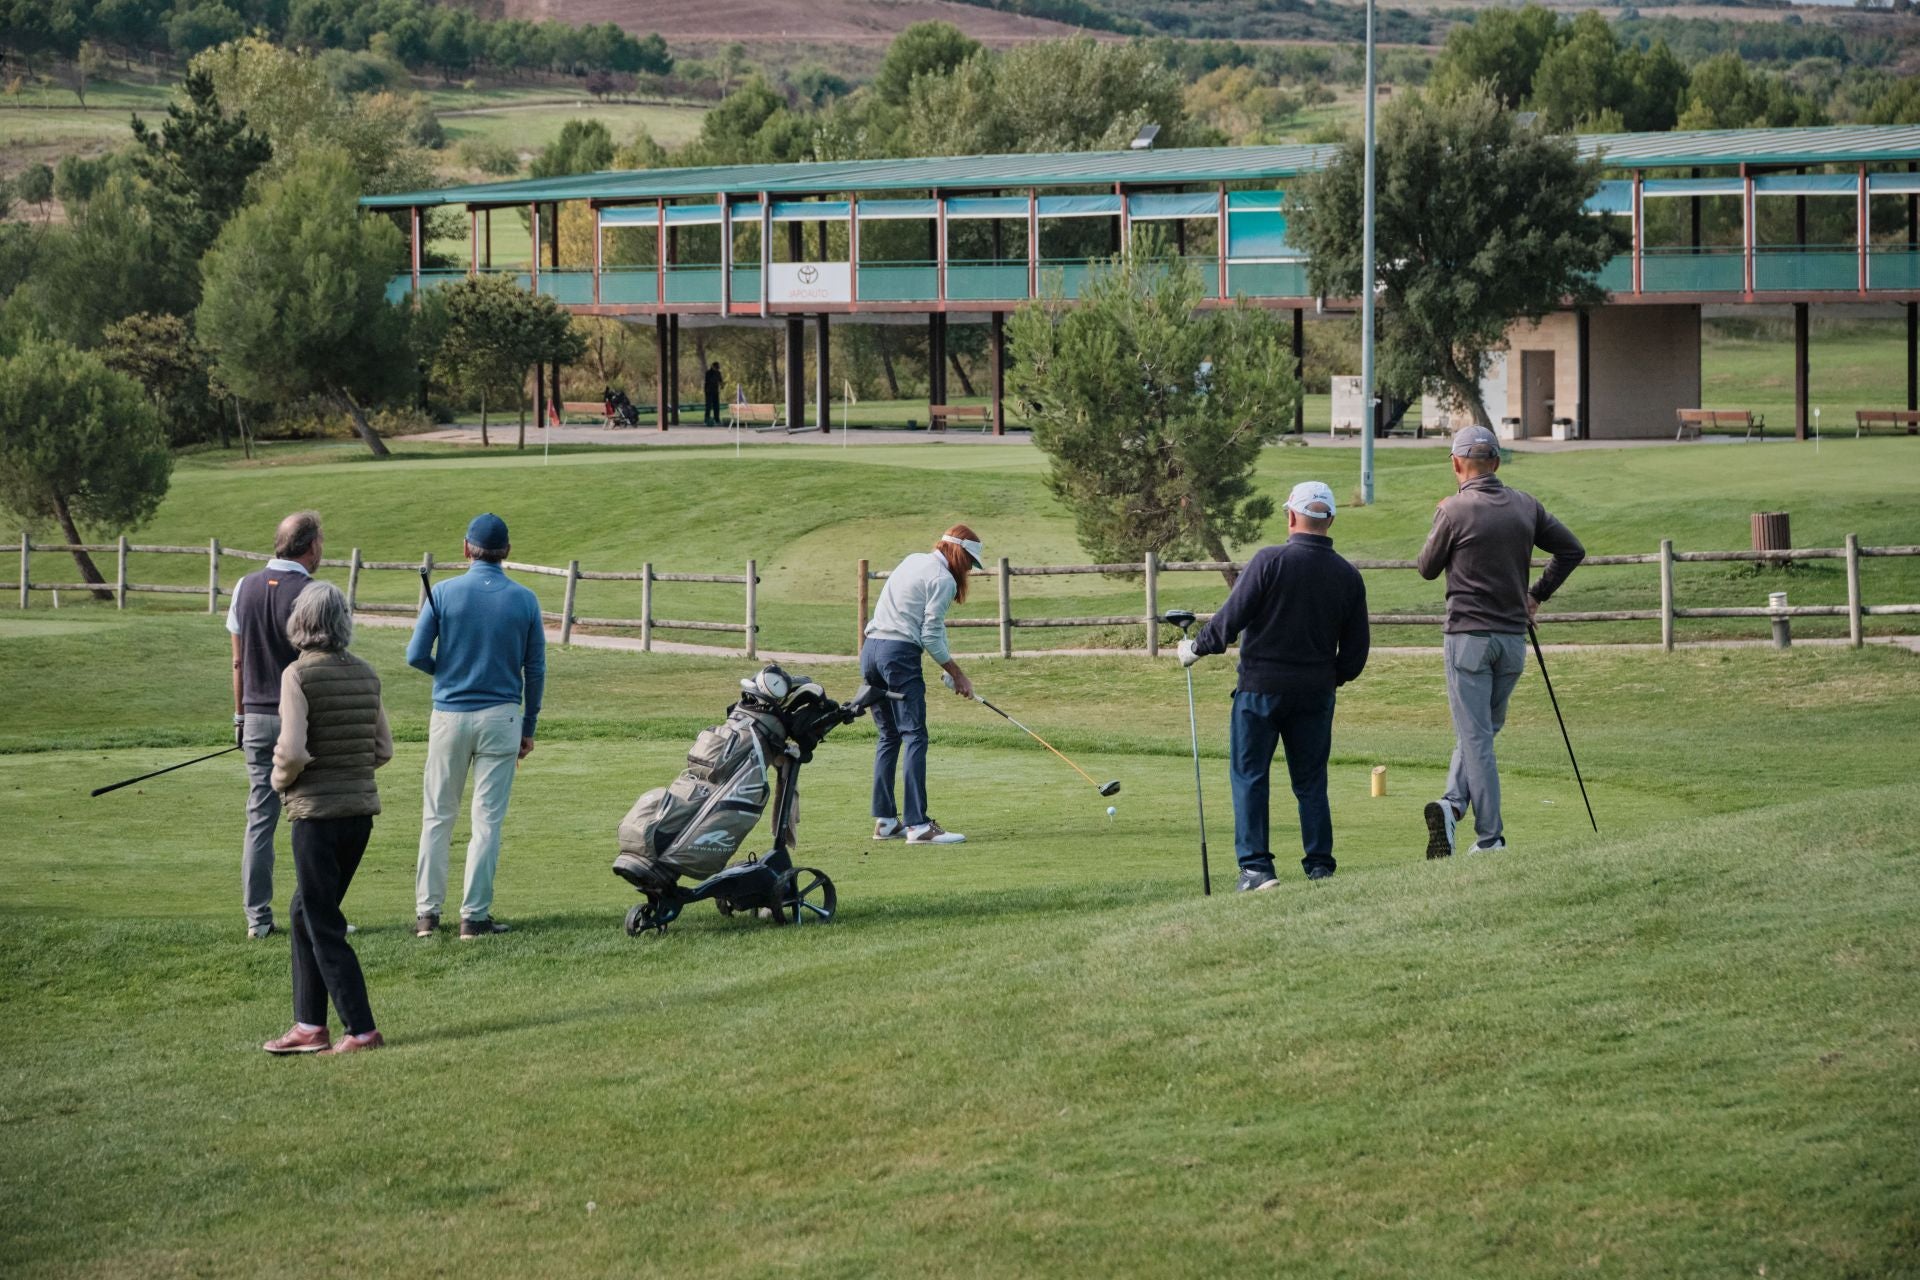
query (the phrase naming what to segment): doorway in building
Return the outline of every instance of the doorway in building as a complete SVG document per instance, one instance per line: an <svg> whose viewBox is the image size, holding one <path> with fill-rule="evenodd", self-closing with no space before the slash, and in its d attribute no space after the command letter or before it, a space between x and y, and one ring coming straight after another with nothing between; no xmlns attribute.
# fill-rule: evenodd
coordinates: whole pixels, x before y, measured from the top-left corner
<svg viewBox="0 0 1920 1280"><path fill-rule="evenodd" d="M1522 392L1522 412L1518 436L1522 438L1544 438L1552 435L1555 383L1554 352L1550 350L1524 350L1521 354Z"/></svg>

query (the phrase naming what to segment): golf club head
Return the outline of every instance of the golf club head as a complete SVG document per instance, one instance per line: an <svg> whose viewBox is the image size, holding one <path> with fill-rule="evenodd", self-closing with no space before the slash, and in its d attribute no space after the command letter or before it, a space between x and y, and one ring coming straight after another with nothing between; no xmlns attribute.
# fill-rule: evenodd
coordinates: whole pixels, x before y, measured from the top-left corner
<svg viewBox="0 0 1920 1280"><path fill-rule="evenodd" d="M1196 616L1192 611L1177 609L1168 611L1162 615L1162 621L1180 628L1183 632L1190 628L1196 622Z"/></svg>
<svg viewBox="0 0 1920 1280"><path fill-rule="evenodd" d="M1118 793L1121 789L1121 783L1118 779L1102 785L1099 789L1099 794L1103 797L1109 797Z"/></svg>

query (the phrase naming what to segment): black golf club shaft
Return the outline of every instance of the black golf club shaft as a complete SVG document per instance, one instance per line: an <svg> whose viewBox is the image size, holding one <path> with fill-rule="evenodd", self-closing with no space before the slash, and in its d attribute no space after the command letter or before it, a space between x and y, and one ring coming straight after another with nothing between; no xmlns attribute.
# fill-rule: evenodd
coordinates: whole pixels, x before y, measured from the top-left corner
<svg viewBox="0 0 1920 1280"><path fill-rule="evenodd" d="M423 585L423 592L434 615L437 626L441 621L440 616L431 586L430 575L430 570L424 566L418 571Z"/></svg>
<svg viewBox="0 0 1920 1280"><path fill-rule="evenodd" d="M188 761L144 774L93 790L90 795L95 797L180 769L242 749L238 744Z"/></svg>
<svg viewBox="0 0 1920 1280"><path fill-rule="evenodd" d="M1191 668L1186 666L1185 671L1187 686L1196 788L1196 808L1199 822L1200 850L1203 878L1203 896L1210 896L1210 873L1205 826L1201 770L1197 734L1197 722ZM1184 639L1197 618L1192 612L1183 610L1171 610L1164 615L1162 620L1179 628Z"/></svg>
<svg viewBox="0 0 1920 1280"><path fill-rule="evenodd" d="M1561 731L1593 831L1597 834L1598 828L1564 721L1547 670L1535 625L1529 620L1528 631L1540 670Z"/></svg>

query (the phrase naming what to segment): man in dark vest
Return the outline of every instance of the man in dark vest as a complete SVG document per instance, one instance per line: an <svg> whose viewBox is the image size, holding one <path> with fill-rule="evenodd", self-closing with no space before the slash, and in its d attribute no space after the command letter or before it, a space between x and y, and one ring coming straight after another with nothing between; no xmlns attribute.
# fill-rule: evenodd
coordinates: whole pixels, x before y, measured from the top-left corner
<svg viewBox="0 0 1920 1280"><path fill-rule="evenodd" d="M273 905L274 841L282 804L272 785L273 750L280 731L279 709L283 671L300 655L287 638L287 618L322 557L322 530L318 513L303 510L285 517L276 530L274 555L262 569L242 578L233 591L227 621L232 647L235 742L242 748L250 781L242 862L243 902L249 937L264 938L274 932Z"/></svg>

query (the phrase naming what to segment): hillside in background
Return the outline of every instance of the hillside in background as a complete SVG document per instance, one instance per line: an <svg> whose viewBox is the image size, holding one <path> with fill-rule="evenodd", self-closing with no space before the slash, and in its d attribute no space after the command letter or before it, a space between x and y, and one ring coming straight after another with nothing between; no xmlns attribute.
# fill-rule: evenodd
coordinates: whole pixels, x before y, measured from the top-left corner
<svg viewBox="0 0 1920 1280"><path fill-rule="evenodd" d="M645 5L634 0L504 0L503 15L537 21L552 19L578 24L616 23L630 31L657 32L672 44L715 42L802 42L812 44L849 44L884 48L901 30L914 23L932 20L949 22L985 44L1004 44L1074 34L1076 26L955 0L653 0Z"/></svg>

